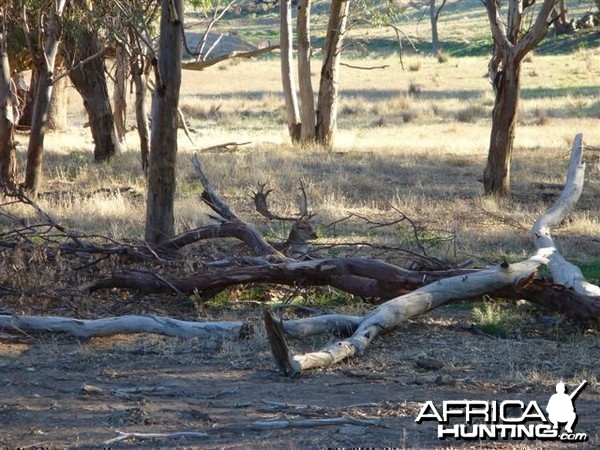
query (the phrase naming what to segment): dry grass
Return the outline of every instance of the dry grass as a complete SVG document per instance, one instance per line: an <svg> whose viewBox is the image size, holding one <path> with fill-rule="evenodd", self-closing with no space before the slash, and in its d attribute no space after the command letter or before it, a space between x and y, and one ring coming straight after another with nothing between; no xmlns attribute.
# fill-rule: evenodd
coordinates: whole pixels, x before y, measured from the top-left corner
<svg viewBox="0 0 600 450"><path fill-rule="evenodd" d="M253 142L235 153L203 154L201 158L215 187L242 216L279 235L286 233L271 224L261 223L247 196L258 182L267 182L276 191L272 196L273 208L283 213L297 212L297 186L301 178L307 183L311 209L318 213L317 221L322 230L322 244L333 238L326 225L353 212L381 220L394 218L392 203L424 228L453 234L456 239L452 257L479 256L489 261L506 254L520 257L532 250L528 230L536 216L545 209L558 191L543 189L545 183L563 183L572 137L582 130L589 145L600 145L597 121L600 114L594 71L599 70L598 50L586 50L570 56L537 56L526 64L512 175L515 196L513 204L483 198L481 180L489 136L492 92L485 74L485 58L455 58L442 66L433 58L405 56L404 65L419 64L418 74L402 70L398 61L391 58L371 62L391 65L385 71L342 70L339 133L332 152L291 147L283 117L278 64L276 60L244 61L227 69L184 73L181 107L195 132L193 144L181 133L179 141L179 190L176 207L178 230L207 223L206 211L197 199L201 190L189 161L192 153L206 147L228 141ZM46 181L41 205L69 226L119 237L141 237L144 231L145 184L140 174L135 132L127 134L128 149L111 164L96 165L91 162L92 144L88 129L81 128L84 118L82 108L72 108L71 117L74 129L48 136L44 170ZM588 179L578 211L556 232L566 256L584 260L598 254L598 207L596 202L598 166L596 153L588 153ZM386 241L402 240L405 225L373 234L361 223L351 221L335 231L349 236ZM131 187L129 192L97 192L105 188L118 188ZM555 73L554 77L527 76L548 71ZM448 247L440 244L442 256L448 256ZM20 147L22 160L25 136Z"/></svg>

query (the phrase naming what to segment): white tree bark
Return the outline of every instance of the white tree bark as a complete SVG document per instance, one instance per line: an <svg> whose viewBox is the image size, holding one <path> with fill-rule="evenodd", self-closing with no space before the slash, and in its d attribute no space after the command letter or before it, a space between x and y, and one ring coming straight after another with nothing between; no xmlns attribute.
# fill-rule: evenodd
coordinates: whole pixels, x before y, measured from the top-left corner
<svg viewBox="0 0 600 450"><path fill-rule="evenodd" d="M539 249L547 248L554 250L549 258L548 266L552 274L553 282L573 289L577 292L586 295L600 297L600 288L586 281L580 269L566 260L557 250L551 235L551 228L560 224L574 208L583 189L585 170L585 165L582 161L583 155L583 134L577 134L574 141L565 186L561 194L553 206L536 220L532 229L532 235L535 246Z"/></svg>
<svg viewBox="0 0 600 450"><path fill-rule="evenodd" d="M293 61L293 42L292 23L291 0L280 0L280 21L281 69L282 81L286 112L286 118L289 131L292 142L298 142L300 138L301 125L300 113L296 90L296 80L292 69Z"/></svg>
<svg viewBox="0 0 600 450"><path fill-rule="evenodd" d="M277 332L273 333L266 320L272 350L278 364L287 376L296 376L308 369L327 367L357 354L361 355L374 338L381 332L395 327L407 320L437 307L449 301L476 297L485 293L511 286L517 286L534 275L541 264L546 264L553 249L540 249L528 260L511 265L491 268L474 273L440 280L410 293L393 299L381 305L365 317L358 328L350 338L335 343L319 351L292 356L289 352L281 334Z"/></svg>
<svg viewBox="0 0 600 450"><path fill-rule="evenodd" d="M183 321L166 317L154 316L138 316L132 315L91 320L87 320L50 316L32 316L24 315L20 316L0 315L0 328L6 331L11 329L30 332L62 332L81 339L119 334L150 333L160 334L175 337L199 337L205 339L231 339L238 338L244 325L242 322L193 322Z"/></svg>

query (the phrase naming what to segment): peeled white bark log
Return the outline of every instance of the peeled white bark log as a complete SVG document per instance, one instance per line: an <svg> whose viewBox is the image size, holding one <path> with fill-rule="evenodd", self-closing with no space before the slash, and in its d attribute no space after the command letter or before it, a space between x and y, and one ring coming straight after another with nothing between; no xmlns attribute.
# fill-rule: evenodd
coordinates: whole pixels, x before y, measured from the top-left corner
<svg viewBox="0 0 600 450"><path fill-rule="evenodd" d="M0 328L6 331L11 329L32 332L63 332L81 339L119 334L148 333L160 334L175 337L198 337L208 339L234 339L239 338L244 326L244 322L188 322L166 317L152 316L138 316L134 315L88 320L49 316L32 316L24 315L20 316L0 315Z"/></svg>
<svg viewBox="0 0 600 450"><path fill-rule="evenodd" d="M364 319L364 316L355 316L335 314L325 314L327 315L314 316L301 319L297 319L287 320L281 323L286 335L295 338L300 338L315 335L333 333L342 333L346 335L351 335L358 327Z"/></svg>
<svg viewBox="0 0 600 450"><path fill-rule="evenodd" d="M319 351L292 356L283 337L283 327L266 317L265 321L273 354L279 367L287 376L296 376L306 369L327 367L349 357L362 353L375 337L381 332L395 327L407 320L439 306L449 301L476 297L485 293L512 286L526 284L535 274L540 266L548 263L548 256L552 253L552 249L540 249L528 260L514 264L486 269L475 273L457 276L437 281L410 293L395 298L381 305L365 317L358 328L350 338L335 343Z"/></svg>
<svg viewBox="0 0 600 450"><path fill-rule="evenodd" d="M537 219L532 229L532 238L537 249L548 248L553 249L548 265L555 283L573 289L577 292L584 295L600 297L600 287L587 282L579 268L566 260L557 250L550 233L551 228L560 224L574 208L583 189L585 170L585 165L582 161L583 153L583 134L577 134L574 141L565 186L559 197L551 208Z"/></svg>

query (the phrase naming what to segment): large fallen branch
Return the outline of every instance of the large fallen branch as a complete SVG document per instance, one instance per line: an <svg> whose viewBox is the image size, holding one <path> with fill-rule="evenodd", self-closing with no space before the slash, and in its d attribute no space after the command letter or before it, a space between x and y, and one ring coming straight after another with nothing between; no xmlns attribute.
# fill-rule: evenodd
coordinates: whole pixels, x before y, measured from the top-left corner
<svg viewBox="0 0 600 450"><path fill-rule="evenodd" d="M537 299L536 292L548 304L560 309L569 299L577 302L575 308L565 308L580 319L600 319L600 288L584 281L581 271L569 263L558 253L550 236L550 228L559 224L573 210L583 186L582 135L577 135L574 142L565 188L551 209L537 220L533 228L534 241L539 250L526 261L510 265L506 263L500 267L440 280L405 295L400 296L381 305L361 321L350 338L335 343L319 351L293 356L288 347L284 336L286 329L285 325L273 319L269 312L265 312L265 324L272 352L277 365L286 376L297 376L304 370L329 366L356 354L362 354L371 341L381 332L397 326L408 319L452 300L476 297L486 293L503 292L511 296ZM356 319L340 318L336 320L330 316L325 319L313 318L308 331L343 326L347 329L356 326ZM538 267L543 264L548 265L561 283L548 286L540 292L543 280L535 280ZM294 322L295 336L303 320Z"/></svg>
<svg viewBox="0 0 600 450"><path fill-rule="evenodd" d="M417 290L386 302L367 315L350 338L335 343L319 351L293 356L283 338L283 329L271 317L269 312L265 312L265 323L273 355L279 368L288 376L297 376L304 370L329 366L357 354L362 354L375 337L383 331L388 330L413 317L422 314L447 302L454 300L474 298L488 292L511 286L518 286L526 280L531 279L541 264L546 264L551 251L543 248L526 261L484 270L474 273L452 277L437 281Z"/></svg>
<svg viewBox="0 0 600 450"><path fill-rule="evenodd" d="M192 322L157 316L125 316L88 320L49 316L7 315L0 315L0 330L7 332L62 332L81 339L118 334L153 333L176 337L199 337L205 339L231 339L238 338L248 331L248 325L241 322Z"/></svg>
<svg viewBox="0 0 600 450"><path fill-rule="evenodd" d="M190 294L196 292L217 292L230 286L248 283L272 283L299 286L311 286L330 285L352 294L367 297L378 297L386 299L405 293L440 279L477 272L475 269L454 269L443 271L410 271L378 260L358 258L337 258L308 261L295 261L276 264L234 268L230 270L196 274L180 279L166 279L148 271L139 272L129 271L112 274L81 287L92 292L100 289L117 288L136 290L138 294L163 293L177 293Z"/></svg>
<svg viewBox="0 0 600 450"><path fill-rule="evenodd" d="M252 227L240 221L232 221L215 225L211 225L186 231L160 244L160 249L171 250L176 250L188 245L202 240L220 238L236 238L247 244L253 253L258 256L262 256L273 255L283 259L283 255L264 240L262 236Z"/></svg>
<svg viewBox="0 0 600 450"><path fill-rule="evenodd" d="M537 219L532 228L532 236L536 248L557 248L550 234L551 228L560 224L574 208L583 189L585 170L585 163L583 163L583 134L577 134L574 141L567 176L567 181L561 194L553 206L544 214ZM586 281L580 269L565 259L558 251L554 251L550 257L548 265L555 283L570 288L583 295L600 297L600 288Z"/></svg>

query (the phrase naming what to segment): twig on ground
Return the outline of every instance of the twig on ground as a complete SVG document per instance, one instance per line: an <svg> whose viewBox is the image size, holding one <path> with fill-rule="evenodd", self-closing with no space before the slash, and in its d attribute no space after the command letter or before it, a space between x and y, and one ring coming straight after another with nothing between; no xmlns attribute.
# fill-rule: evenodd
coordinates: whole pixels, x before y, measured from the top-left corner
<svg viewBox="0 0 600 450"><path fill-rule="evenodd" d="M212 434L227 432L238 433L249 430L260 431L268 431L293 428L309 428L322 426L343 425L376 426L382 426L381 419L357 419L353 417L331 417L333 418L313 419L277 420L258 420L246 425L227 425L222 427L209 429L205 432L186 431L169 433L148 433L124 432L117 430L118 436L108 440L102 444L107 445L133 438L144 440L149 439L165 439L163 440L186 438L204 438L208 437Z"/></svg>
<svg viewBox="0 0 600 450"><path fill-rule="evenodd" d="M358 419L351 417L332 417L334 418L314 419L280 420L270 421L256 421L252 423L250 428L256 430L274 430L290 428L308 428L320 426L341 425L373 425L377 426L381 424L380 419Z"/></svg>
<svg viewBox="0 0 600 450"><path fill-rule="evenodd" d="M198 150L203 153L222 152L232 152L237 151L239 147L251 144L251 141L241 142L242 143L234 142L229 142L212 146L206 147Z"/></svg>
<svg viewBox="0 0 600 450"><path fill-rule="evenodd" d="M160 439L167 440L171 439L190 438L197 438L206 437L210 436L206 433L200 432L185 432L163 433L146 433L128 432L124 432L117 430L118 436L114 438L108 440L103 443L105 445L116 443L125 440L133 438L144 440L151 439Z"/></svg>
<svg viewBox="0 0 600 450"><path fill-rule="evenodd" d="M368 66L368 67L352 65L347 63L341 62L340 65L353 69L364 70L376 70L385 69L389 67L389 65L373 66Z"/></svg>

